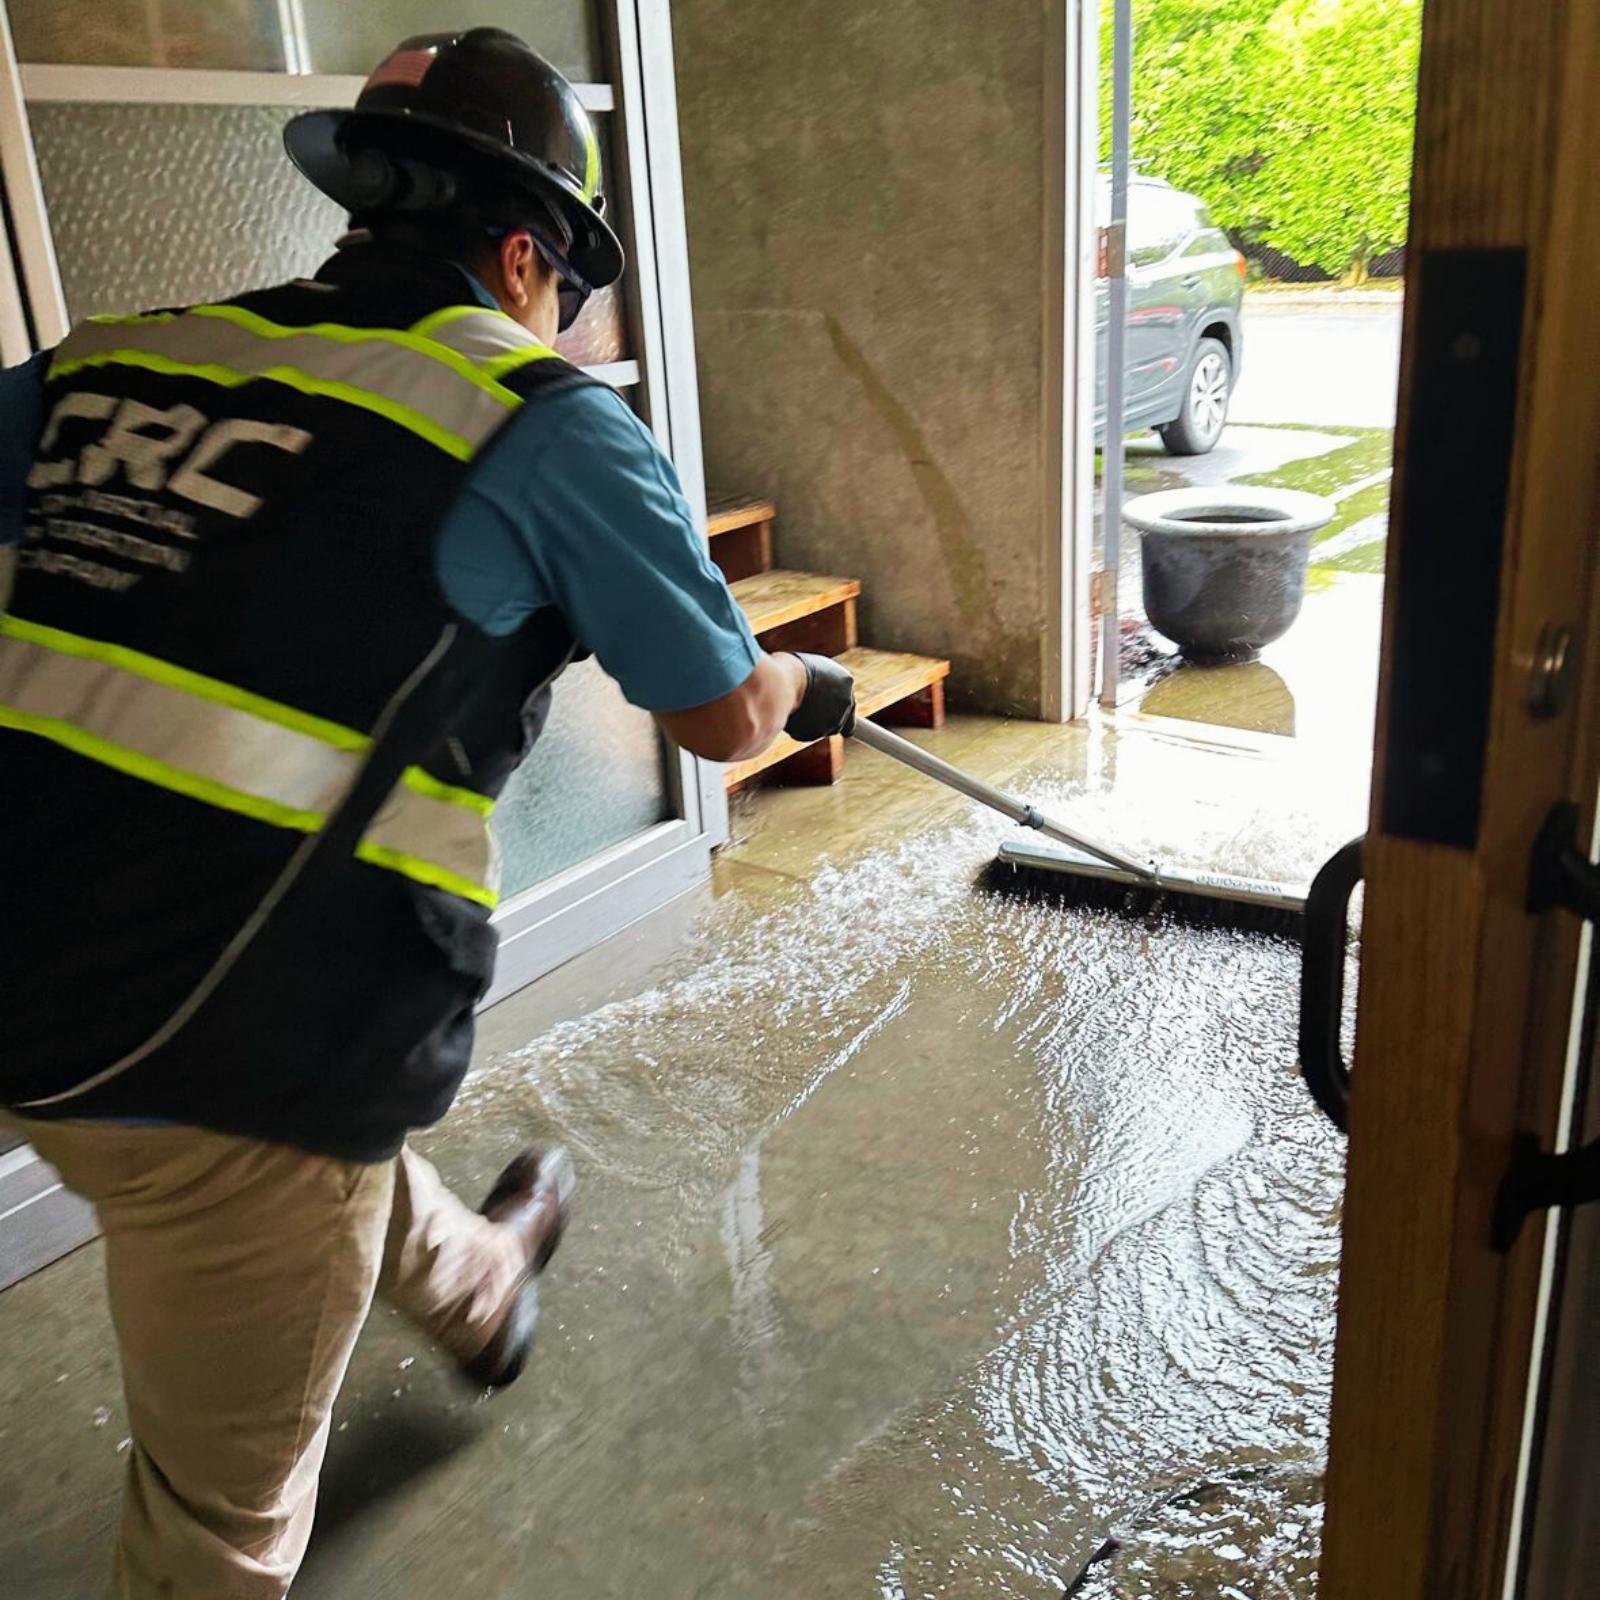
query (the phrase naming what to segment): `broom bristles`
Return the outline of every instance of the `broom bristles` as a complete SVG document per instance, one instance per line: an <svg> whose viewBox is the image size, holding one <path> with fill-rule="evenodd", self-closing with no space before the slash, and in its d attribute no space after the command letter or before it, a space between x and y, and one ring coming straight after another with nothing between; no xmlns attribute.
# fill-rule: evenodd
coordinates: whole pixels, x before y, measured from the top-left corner
<svg viewBox="0 0 1600 1600"><path fill-rule="evenodd" d="M1279 904L1230 899L1225 895L1184 889L1170 884L1144 885L1123 879L1076 872L1067 859L1058 868L996 859L982 868L977 882L985 889L1034 902L1069 908L1099 909L1154 926L1169 924L1201 928L1224 928L1299 941L1304 929L1304 905L1288 898Z"/></svg>

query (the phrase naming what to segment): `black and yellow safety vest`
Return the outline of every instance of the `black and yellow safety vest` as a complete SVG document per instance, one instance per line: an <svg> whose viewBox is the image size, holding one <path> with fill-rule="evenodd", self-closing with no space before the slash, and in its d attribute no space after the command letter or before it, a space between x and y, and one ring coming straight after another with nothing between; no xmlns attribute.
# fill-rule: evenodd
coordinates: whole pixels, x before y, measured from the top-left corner
<svg viewBox="0 0 1600 1600"><path fill-rule="evenodd" d="M339 254L315 279L192 308L86 322L54 354L11 611L0 619L0 1101L30 1117L146 1117L212 1127L356 1159L382 1159L447 1108L468 1062L473 1010L493 971L495 871L489 820L495 797L540 730L551 682L575 649L562 617L546 609L510 638L491 638L447 606L434 580L433 542L454 496L508 419L542 390L590 381L501 313L477 305L457 268L366 247Z"/></svg>

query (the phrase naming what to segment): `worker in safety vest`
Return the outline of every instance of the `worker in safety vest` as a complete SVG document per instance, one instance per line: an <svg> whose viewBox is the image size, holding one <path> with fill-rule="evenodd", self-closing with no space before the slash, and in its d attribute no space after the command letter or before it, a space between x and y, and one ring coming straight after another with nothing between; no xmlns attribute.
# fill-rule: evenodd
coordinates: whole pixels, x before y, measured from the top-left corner
<svg viewBox="0 0 1600 1600"><path fill-rule="evenodd" d="M624 254L605 218L596 132L571 85L514 35L483 28L405 41L373 73L353 110L297 116L285 140L304 175L351 214L351 231L315 276L206 305L89 320L52 352L0 378L0 541L15 546L14 590L0 629L0 1113L98 1209L132 1436L115 1592L177 1600L252 1600L286 1593L306 1545L332 1404L376 1290L485 1386L515 1378L534 1335L535 1283L563 1228L572 1173L559 1151L524 1149L474 1212L403 1141L444 1114L460 1084L495 955L493 800L537 739L562 668L589 652L679 745L716 761L755 755L783 729L803 741L849 729L850 675L828 659L763 654L707 553L670 465L622 399L550 349L592 292L618 281Z"/></svg>

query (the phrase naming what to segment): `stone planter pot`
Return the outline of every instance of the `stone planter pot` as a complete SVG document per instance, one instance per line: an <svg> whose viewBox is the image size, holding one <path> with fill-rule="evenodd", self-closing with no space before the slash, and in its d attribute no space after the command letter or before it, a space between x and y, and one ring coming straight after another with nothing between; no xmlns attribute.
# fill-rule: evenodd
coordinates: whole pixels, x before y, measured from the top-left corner
<svg viewBox="0 0 1600 1600"><path fill-rule="evenodd" d="M1124 521L1141 533L1144 608L1151 623L1190 659L1204 663L1249 660L1290 628L1302 606L1311 537L1331 520L1335 506L1324 497L1299 491L1239 486L1169 490L1137 497L1124 508Z"/></svg>

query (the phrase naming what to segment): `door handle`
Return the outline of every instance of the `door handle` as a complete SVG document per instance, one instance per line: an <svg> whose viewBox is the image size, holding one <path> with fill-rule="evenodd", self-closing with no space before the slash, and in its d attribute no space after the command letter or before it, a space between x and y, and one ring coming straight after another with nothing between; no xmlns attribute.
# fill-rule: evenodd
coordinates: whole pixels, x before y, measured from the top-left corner
<svg viewBox="0 0 1600 1600"><path fill-rule="evenodd" d="M1492 1236L1493 1247L1504 1254L1513 1247L1527 1218L1535 1211L1559 1207L1570 1207L1600 1200L1600 1137L1580 1148L1562 1153L1542 1151L1535 1135L1523 1133L1516 1141L1512 1161L1497 1191ZM1580 842L1578 806L1563 801L1552 808L1536 839L1530 861L1526 907L1531 915L1559 907L1573 912L1586 921L1600 921L1600 867L1590 861Z"/></svg>
<svg viewBox="0 0 1600 1600"><path fill-rule="evenodd" d="M1348 906L1353 891L1363 876L1364 837L1358 837L1341 848L1317 873L1307 894L1302 952L1299 1030L1300 1067L1308 1088L1317 1105L1341 1131L1347 1132L1350 1072L1341 1047Z"/></svg>
<svg viewBox="0 0 1600 1600"><path fill-rule="evenodd" d="M1182 279L1182 284L1184 288L1191 290L1199 287L1201 280L1198 274L1190 274Z"/></svg>

